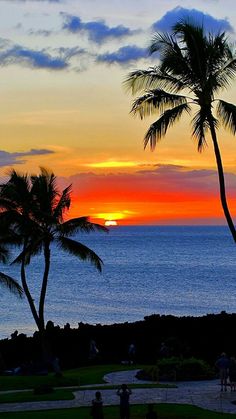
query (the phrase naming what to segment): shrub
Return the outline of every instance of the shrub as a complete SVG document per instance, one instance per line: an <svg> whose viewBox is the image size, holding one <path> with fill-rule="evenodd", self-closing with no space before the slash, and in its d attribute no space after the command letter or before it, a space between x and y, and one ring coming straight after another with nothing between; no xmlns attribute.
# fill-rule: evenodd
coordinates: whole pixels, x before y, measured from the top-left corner
<svg viewBox="0 0 236 419"><path fill-rule="evenodd" d="M172 357L170 358L164 358L158 361L156 366L150 367L140 371L137 375L137 378L144 380L157 381L170 381L199 380L210 379L214 377L214 369L209 366L204 360L193 358L182 358Z"/></svg>

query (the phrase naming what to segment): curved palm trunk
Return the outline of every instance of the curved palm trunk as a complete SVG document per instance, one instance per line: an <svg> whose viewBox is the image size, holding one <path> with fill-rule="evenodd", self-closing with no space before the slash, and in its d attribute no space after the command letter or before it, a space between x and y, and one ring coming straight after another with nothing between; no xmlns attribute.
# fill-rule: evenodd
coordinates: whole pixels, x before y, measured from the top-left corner
<svg viewBox="0 0 236 419"><path fill-rule="evenodd" d="M22 259L21 266L21 278L22 286L29 304L33 317L39 330L40 330L40 323L38 314L34 304L34 301L29 290L27 283L25 271L25 253L26 243L25 241L24 246Z"/></svg>
<svg viewBox="0 0 236 419"><path fill-rule="evenodd" d="M208 117L208 120L210 127L211 134L213 142L216 159L217 164L219 181L220 189L220 194L221 202L225 217L233 238L236 243L236 230L229 211L226 197L225 184L223 168L220 152L219 146L218 145L216 133L214 123L212 117Z"/></svg>
<svg viewBox="0 0 236 419"><path fill-rule="evenodd" d="M50 250L49 243L47 240L44 245L44 254L45 266L42 284L40 297L39 306L39 317L41 329L43 330L45 329L44 312L44 307L46 295L48 281L48 277L50 268Z"/></svg>
<svg viewBox="0 0 236 419"><path fill-rule="evenodd" d="M45 333L44 309L46 294L48 281L48 277L50 268L50 250L49 243L47 240L44 244L44 254L45 266L42 284L39 303L39 321L40 327L39 329L42 347L43 358L44 362L49 363L50 361L51 355L49 346Z"/></svg>

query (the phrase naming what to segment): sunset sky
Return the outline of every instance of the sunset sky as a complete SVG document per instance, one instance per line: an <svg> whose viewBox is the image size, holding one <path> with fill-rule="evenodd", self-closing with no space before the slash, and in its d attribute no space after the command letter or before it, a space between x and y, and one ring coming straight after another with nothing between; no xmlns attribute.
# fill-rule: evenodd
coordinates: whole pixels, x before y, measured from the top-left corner
<svg viewBox="0 0 236 419"><path fill-rule="evenodd" d="M224 223L218 192L218 180L215 168L215 159L209 137L208 146L202 153L198 153L196 144L191 137L190 119L184 119L168 132L155 151L143 150L143 137L151 120L140 121L129 114L133 98L125 90L122 84L130 71L158 64L158 58L148 57L147 48L155 31L169 30L175 21L186 15L204 23L210 31L225 30L229 38L235 43L236 17L235 0L125 0L0 0L0 164L0 174L3 178L11 166L21 172L37 172L40 165L51 169L58 176L61 188L73 183L73 201L70 216L90 215L95 221L117 220L119 224L220 224ZM226 181L231 211L236 220L236 139L224 130L219 130L218 135L226 176ZM220 97L235 104L236 90L235 84L226 92L222 92Z"/></svg>

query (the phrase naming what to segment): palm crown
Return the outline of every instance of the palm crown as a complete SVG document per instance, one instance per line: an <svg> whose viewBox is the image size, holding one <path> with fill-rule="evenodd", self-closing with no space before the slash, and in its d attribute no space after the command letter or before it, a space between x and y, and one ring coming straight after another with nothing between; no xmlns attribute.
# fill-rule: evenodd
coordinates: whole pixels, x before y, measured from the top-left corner
<svg viewBox="0 0 236 419"><path fill-rule="evenodd" d="M179 21L173 28L172 33L157 33L154 37L150 47L150 54L158 52L160 59L160 65L144 70L133 71L128 76L125 82L126 87L134 94L142 90L143 94L134 101L131 111L134 115L139 115L142 119L150 115L159 113L159 118L151 124L144 138L144 147L150 145L151 150L155 149L157 143L166 133L169 127L173 125L185 113L190 114L192 106L197 105L197 109L192 119L192 135L197 139L199 152L206 146L206 132L210 132L214 147L219 175L220 189L222 206L230 229L234 239L236 242L236 232L227 206L222 162L216 135L216 131L220 122L235 135L236 129L236 106L230 103L216 98L216 94L227 88L236 74L236 58L224 32L216 35L206 34L203 26L193 24L188 21ZM216 115L213 115L213 108L217 101Z"/></svg>
<svg viewBox="0 0 236 419"><path fill-rule="evenodd" d="M22 285L30 306L35 321L40 331L43 331L45 327L44 318L44 307L50 267L50 255L51 251L50 246L52 242L62 249L83 260L87 260L93 264L100 272L102 268L102 261L95 252L80 242L71 238L76 232L107 231L104 227L89 221L88 217L82 217L70 219L65 222L65 214L70 207L71 199L71 184L60 193L57 188L57 180L54 174L49 172L45 169L41 167L41 173L36 176L20 175L13 170L10 174L10 178L8 182L1 186L0 195L0 206L3 210L0 214L0 225L2 233L2 239L5 244L20 246L22 251L12 263L20 263L21 267L21 275ZM31 257L43 251L45 264L41 287L38 311L35 305L34 300L29 289L26 277L25 266L30 263Z"/></svg>

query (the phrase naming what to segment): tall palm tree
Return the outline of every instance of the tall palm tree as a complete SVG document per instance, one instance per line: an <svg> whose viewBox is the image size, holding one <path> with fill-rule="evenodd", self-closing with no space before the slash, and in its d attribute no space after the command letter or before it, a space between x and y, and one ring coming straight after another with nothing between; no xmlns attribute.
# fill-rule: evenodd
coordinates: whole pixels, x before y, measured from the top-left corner
<svg viewBox="0 0 236 419"><path fill-rule="evenodd" d="M44 311L46 294L47 290L51 256L51 244L53 242L61 249L72 254L82 260L86 260L92 263L97 270L101 271L102 267L102 260L98 257L96 253L78 241L74 240L71 236L78 232L107 231L104 227L89 221L88 217L82 217L70 219L65 222L65 214L69 209L71 201L71 185L66 188L60 193L57 188L57 181L56 176L45 169L41 168L41 172L38 176L20 175L15 170L11 171L9 180L0 188L0 207L2 211L0 214L0 231L6 231L3 239L6 244L16 245L21 247L20 253L12 263L19 263L21 267L21 278L22 286L41 337L44 344L45 326ZM42 252L44 255L44 267L39 298L38 308L28 284L28 280L26 274L26 267L30 262L32 257Z"/></svg>
<svg viewBox="0 0 236 419"><path fill-rule="evenodd" d="M151 124L144 138L144 148L149 144L152 152L155 148L157 143L166 133L169 127L179 120L183 113L189 114L192 107L196 105L197 109L192 120L192 134L198 141L198 151L202 151L207 143L206 134L209 130L212 139L218 171L221 202L226 219L233 238L236 243L236 232L227 203L223 167L216 133L220 123L234 135L236 131L236 105L216 98L219 91L227 88L236 74L236 56L231 47L224 32L214 35L206 32L203 26L192 23L188 20L180 20L172 29L171 33L156 33L150 47L150 54L159 52L160 64L145 70L138 70L130 73L125 82L126 87L134 94L141 91L142 95L134 101L131 111L134 115L139 115L141 119L159 112L159 118Z"/></svg>

